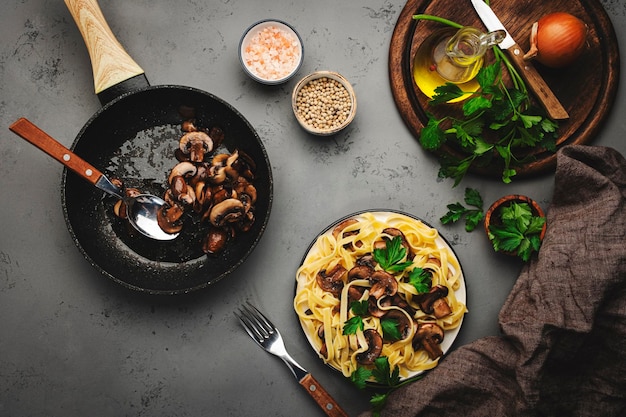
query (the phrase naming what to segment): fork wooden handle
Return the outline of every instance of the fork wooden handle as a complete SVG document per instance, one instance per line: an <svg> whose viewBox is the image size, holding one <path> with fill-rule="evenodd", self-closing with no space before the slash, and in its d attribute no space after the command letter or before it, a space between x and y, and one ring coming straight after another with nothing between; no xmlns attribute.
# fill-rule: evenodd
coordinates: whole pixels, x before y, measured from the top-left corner
<svg viewBox="0 0 626 417"><path fill-rule="evenodd" d="M328 416L333 417L347 417L348 415L337 403L313 376L309 373L299 381L300 385L304 387L307 392L312 397Z"/></svg>

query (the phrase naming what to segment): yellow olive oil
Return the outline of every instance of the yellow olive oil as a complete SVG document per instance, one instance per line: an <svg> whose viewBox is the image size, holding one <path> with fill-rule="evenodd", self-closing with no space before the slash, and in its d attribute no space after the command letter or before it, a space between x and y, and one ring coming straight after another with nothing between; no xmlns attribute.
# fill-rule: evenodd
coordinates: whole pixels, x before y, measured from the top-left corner
<svg viewBox="0 0 626 417"><path fill-rule="evenodd" d="M463 96L450 102L456 102L464 100L479 89L479 85L475 77L482 65L483 60L481 56L475 61L471 67L460 67L452 64L446 52L446 47L449 41L457 30L449 27L435 32L425 39L423 43L419 46L416 52L413 63L413 77L416 84L423 93L430 98L434 97L436 88L450 82L457 84L462 91L468 92ZM469 80L464 82L455 82L455 80Z"/></svg>

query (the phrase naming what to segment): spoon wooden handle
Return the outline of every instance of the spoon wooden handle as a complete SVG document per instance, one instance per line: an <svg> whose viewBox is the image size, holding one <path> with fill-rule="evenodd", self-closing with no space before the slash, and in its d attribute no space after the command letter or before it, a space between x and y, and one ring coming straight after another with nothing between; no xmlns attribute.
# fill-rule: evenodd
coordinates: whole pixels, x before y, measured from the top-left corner
<svg viewBox="0 0 626 417"><path fill-rule="evenodd" d="M99 179L103 176L102 172L97 169L50 136L31 122L25 118L20 118L9 127L10 130L49 155L86 180L95 185Z"/></svg>
<svg viewBox="0 0 626 417"><path fill-rule="evenodd" d="M89 53L93 72L95 92L98 94L111 87L131 78L144 73L143 69L134 61L119 42L108 25L96 0L64 0L80 31Z"/></svg>

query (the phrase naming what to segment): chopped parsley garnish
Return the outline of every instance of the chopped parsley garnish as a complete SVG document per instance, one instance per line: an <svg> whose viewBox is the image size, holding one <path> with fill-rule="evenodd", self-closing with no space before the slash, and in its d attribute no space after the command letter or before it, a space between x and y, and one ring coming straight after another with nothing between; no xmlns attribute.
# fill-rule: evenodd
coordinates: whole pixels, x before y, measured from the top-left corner
<svg viewBox="0 0 626 417"><path fill-rule="evenodd" d="M375 260L379 264L381 268L388 272L394 273L402 271L413 263L409 261L401 262L406 256L406 249L402 244L402 238L399 236L395 236L391 239L386 241L386 247L382 249L378 248L373 250L373 256Z"/></svg>
<svg viewBox="0 0 626 417"><path fill-rule="evenodd" d="M343 331L343 335L349 335L356 334L359 330L363 331L364 325L362 317L368 313L368 303L366 299L362 301L355 301L350 304L350 309L355 315L349 319L344 323Z"/></svg>
<svg viewBox="0 0 626 417"><path fill-rule="evenodd" d="M383 339L393 341L402 339L402 337L400 332L398 328L399 324L397 320L392 318L381 318L380 322L383 332Z"/></svg>
<svg viewBox="0 0 626 417"><path fill-rule="evenodd" d="M409 274L409 283L414 286L418 293L426 293L430 290L432 283L432 273L428 270L417 267L412 270Z"/></svg>
<svg viewBox="0 0 626 417"><path fill-rule="evenodd" d="M443 224L454 223L465 217L465 230L469 232L473 231L476 227L483 219L484 215L483 210L483 201L481 195L477 190L470 188L465 188L464 202L468 205L476 208L468 208L459 202L447 205L448 212L439 219Z"/></svg>

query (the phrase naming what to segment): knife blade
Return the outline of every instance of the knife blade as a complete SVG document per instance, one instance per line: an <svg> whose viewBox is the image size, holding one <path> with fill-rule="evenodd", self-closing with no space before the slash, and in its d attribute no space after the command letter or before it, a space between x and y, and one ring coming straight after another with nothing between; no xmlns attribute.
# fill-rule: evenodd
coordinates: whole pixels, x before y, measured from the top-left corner
<svg viewBox="0 0 626 417"><path fill-rule="evenodd" d="M500 48L507 51L511 60L530 89L545 109L549 116L555 120L569 119L569 115L565 109L541 76L530 62L523 59L524 52L516 42L490 7L482 0L471 0L472 4L478 15L489 32L499 30L503 30L507 33L503 41L498 44Z"/></svg>

